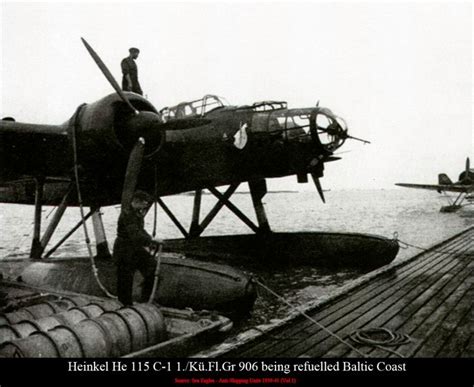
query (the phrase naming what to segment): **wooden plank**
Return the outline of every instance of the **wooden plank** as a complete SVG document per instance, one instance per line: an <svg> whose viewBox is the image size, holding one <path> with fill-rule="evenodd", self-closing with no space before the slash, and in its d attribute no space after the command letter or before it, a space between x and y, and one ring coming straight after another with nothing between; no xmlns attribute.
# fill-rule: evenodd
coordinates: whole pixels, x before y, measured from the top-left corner
<svg viewBox="0 0 474 387"><path fill-rule="evenodd" d="M408 283L399 283L398 286L394 286L389 282L385 292L392 297L385 297L382 293L368 300L355 310L341 316L333 315L334 318L323 324L337 334L340 334L339 330L350 327L351 331L354 321L364 321L368 322L388 308L393 307L392 304L416 287L420 279L415 276L415 280L410 279ZM328 338L328 334L317 327L310 324L307 329L307 335L297 344L290 348L280 345L278 351L272 350L271 355L276 356L283 352L287 356L294 357L305 353L312 348L317 347L320 354L326 353L326 348L322 349L321 343ZM438 273L444 270L450 270L455 263L443 266L437 270ZM338 343L335 338L334 341L328 341L333 344ZM315 317L319 322L321 319L316 315ZM390 300L387 305L386 299Z"/></svg>
<svg viewBox="0 0 474 387"><path fill-rule="evenodd" d="M452 256L441 254L436 250L442 250L449 252L457 251L464 255L464 251L469 250L474 228L470 228L446 241L436 245L436 249L419 254L419 259L413 260L399 266L391 273L398 278L391 278L387 280L388 274L384 273L369 284L352 290L349 294L343 295L335 300L321 311L315 309L312 314L321 322L325 319L329 321L342 311L352 314L355 310L350 308L354 303L358 303L357 308L361 305L360 301L364 302L370 297L377 296L375 292L388 294L386 288L393 288L394 284L404 284L408 286L409 280L414 280L414 274L431 275L444 264L444 269L451 267L449 261ZM229 356L274 356L277 347L295 347L292 344L308 340L307 335L314 335L312 324L301 318L292 320L286 325L271 331L267 336L270 340L262 336L253 342L229 352ZM283 356L290 355L283 349ZM255 350L260 348L260 352Z"/></svg>
<svg viewBox="0 0 474 387"><path fill-rule="evenodd" d="M337 334L343 337L347 337L352 332L356 329L368 327L377 327L386 326L389 321L400 313L404 308L409 317L413 312L413 309L417 310L417 300L420 296L424 299L429 299L432 288L441 289L452 279L457 278L444 272L438 275L434 275L429 278L420 278L419 284L403 296L396 299L396 302L388 305L388 307L380 307L367 311L360 317L342 329L337 331ZM332 338L326 338L324 342L320 342L315 346L312 347L308 345L308 349L304 352L307 356L322 356L333 347L339 343ZM466 267L459 262L454 264L450 271L461 272ZM345 356L357 355L350 352Z"/></svg>
<svg viewBox="0 0 474 387"><path fill-rule="evenodd" d="M424 304L428 302L433 294L439 294L434 292L443 287L443 282L438 282L434 287L426 289L417 299L411 300L410 305L401 310L390 320L385 323L383 327L396 331L400 329L406 321L409 321L416 313L420 314L420 311L425 311L425 315L430 314L435 307L430 308L429 304ZM326 355L337 357L350 356L347 348L340 346L332 350ZM378 357L386 356L387 352L382 350L376 351L372 353L368 352L371 356ZM444 279L449 280L453 275L452 270L444 273ZM452 256L456 259L460 259L459 256L464 256L463 252L458 251L456 256ZM412 333L407 331L410 327L404 326L404 333ZM464 269L456 272L458 273L464 274ZM438 295L435 299L439 305ZM469 264L469 260L466 262Z"/></svg>
<svg viewBox="0 0 474 387"><path fill-rule="evenodd" d="M290 332L287 331L285 335L290 337L294 337L297 332L302 329L298 329L299 324L292 324L294 328L290 330ZM260 354L256 350L260 349L253 347L254 348L249 347L249 353L247 354L243 352L244 356L259 356ZM361 300L358 294L356 294L355 299L358 300L350 304L351 308L348 312L350 312L357 304L364 303L365 300ZM443 262L448 256L441 254L433 253L436 261L437 262ZM263 342L262 344L263 348L261 348L261 355L264 356L269 353L269 349L267 343ZM308 322L305 319L302 324L303 324L303 329L312 329L312 323ZM461 242L458 240L454 240L452 243L452 248L456 248ZM435 270L440 269L436 266L434 267L430 267L427 264L428 269L424 268L427 270ZM406 278L404 282L400 282L399 287L406 285ZM279 343L275 343L275 346L283 346L286 344ZM411 262L416 265L417 265L417 262ZM389 288L393 290L393 285ZM363 293L366 288L362 288ZM272 348L272 353L276 352ZM385 278L382 283L383 283L387 280ZM240 351L239 356L243 353ZM396 277L399 279L404 277ZM423 270L424 265L420 270ZM398 271L393 274L398 274ZM306 339L306 336L301 339ZM295 325L296 327L296 332L295 331ZM391 291L387 289L386 291ZM334 306L331 308L334 309ZM279 330L282 331L283 329ZM411 279L411 277L408 278Z"/></svg>
<svg viewBox="0 0 474 387"><path fill-rule="evenodd" d="M420 284L425 287L429 284L418 277L415 277L409 281L400 283L395 286L389 282L386 283L386 291L375 296L367 300L355 310L343 316L336 316L338 319L333 323L325 324L330 329L340 335L341 333L340 328L345 332L349 330L348 334L355 329L353 324L360 325L362 320L368 322L382 313L387 310L393 310L401 298L410 294L413 296L413 290ZM287 356L297 356L304 352L307 356L306 350L313 351L312 347L317 347L318 356L322 356L328 348L325 347L327 343L338 344L337 340L328 337L324 332L317 331L317 328L311 327L309 332L315 332L315 334L307 336L300 346L295 346L287 352ZM441 273L451 270L457 264L448 258L445 258L437 268L433 271L437 276ZM447 265L441 266L448 261ZM325 344L324 340L329 340Z"/></svg>
<svg viewBox="0 0 474 387"><path fill-rule="evenodd" d="M471 336L466 346L463 350L461 354L461 357L464 358L474 358L474 334L471 334Z"/></svg>
<svg viewBox="0 0 474 387"><path fill-rule="evenodd" d="M386 286L387 278L379 279L376 287L372 283L367 287L362 287L362 293L366 293L366 297L360 298L360 292L354 292L349 303L344 299L343 301L346 306L345 310L346 314L351 312L357 307L364 304L368 301L373 301L374 297L379 297L387 293L391 294L407 285L407 283L421 273L428 271L437 271L450 257L444 254L435 253L431 252L432 259L436 262L436 266L429 266L430 260L425 260L425 265L420 265L420 262L411 262L411 264L417 268L415 272L405 270L406 266L392 274L397 275L394 282L392 277L392 282L389 287ZM248 354L243 347L239 352L238 356L255 356L264 355L277 352L279 347L284 347L288 344L282 342L274 343L274 348L269 348L268 343L264 341L259 345L248 346ZM285 331L285 336L294 338L296 334L300 334L303 340L307 339L306 335L308 334L307 329L311 332L314 328L311 323L305 320L301 323L301 319L295 324L293 324L289 331L284 328L272 333L282 337L282 332ZM323 317L325 315L334 318L341 317L333 313L341 312L342 309L338 308L338 305L332 305L321 312ZM463 244L463 241L453 240L450 246L445 246L453 249L457 249L459 244ZM403 271L408 275L408 279L398 274ZM324 318L318 315L319 321L324 322ZM366 288L371 288L372 292L367 293ZM280 349L284 351L285 347Z"/></svg>
<svg viewBox="0 0 474 387"><path fill-rule="evenodd" d="M470 273L465 274L465 266L458 266L456 272L462 274L461 277L448 274L444 274L440 279L433 283L422 292L420 287L415 290L415 298L407 300L406 302L402 299L400 303L400 310L396 311L388 320L384 321L380 318L370 322L370 327L383 327L392 331L412 335L415 329L419 327L427 316L432 315L448 296L453 293L456 289L461 288L459 297L463 296L466 289L462 287L464 278L469 278ZM337 345L325 354L324 357L350 357L356 355L343 345ZM367 355L373 357L384 357L389 354L387 350L368 347L366 350ZM369 326L362 326L358 325L357 329L369 328ZM390 350L398 351L400 349L391 347ZM388 311L382 316L387 317ZM427 328L424 325L423 329ZM443 297L443 290L445 294ZM430 305L429 301L432 301Z"/></svg>
<svg viewBox="0 0 474 387"><path fill-rule="evenodd" d="M432 313L427 316L423 323L418 326L412 335L418 337L424 337L425 339L423 342L420 341L417 346L413 347L409 346L405 347L401 352L406 357L413 357L418 350L426 345L426 339L433 336L433 333L442 323L448 316L451 316L453 320L457 320L458 323L466 311L464 310L456 310L456 305L463 300L472 284L465 280L470 277L472 279L473 272L471 271L470 276L464 277L463 281L459 287L447 298L442 302L440 302L436 308L432 310ZM438 338L438 336L434 336L434 337Z"/></svg>
<svg viewBox="0 0 474 387"><path fill-rule="evenodd" d="M470 287L459 302L440 324L432 332L430 336L413 356L420 357L459 357L462 350L466 345L474 328L472 325L474 322L472 312L472 301L474 298L474 287L471 283Z"/></svg>
<svg viewBox="0 0 474 387"><path fill-rule="evenodd" d="M446 281L445 285L438 283L439 286L435 286L423 292L416 300L412 301L408 308L405 308L384 326L394 331L402 329L406 334L416 335L422 326L420 337L424 337L428 332L430 326L428 323L436 318L442 319L442 313L453 306L450 303L451 299L458 300L469 287L465 282L471 279L473 269L472 260L464 258L459 258L467 266L461 271L450 271L444 274ZM374 356L381 355L376 350ZM411 311L412 315L406 314ZM460 278L453 278L458 275ZM457 293L452 296L452 292Z"/></svg>
<svg viewBox="0 0 474 387"><path fill-rule="evenodd" d="M417 350L424 345L424 341L428 338L445 317L449 315L456 316L457 312L452 309L461 301L472 284L465 280L473 277L472 265L470 272L460 277L456 277L445 287L431 297L429 301L412 316L404 325L397 328L410 336L415 340L411 343L395 349L405 357L412 357ZM375 357L382 354L377 350L370 354Z"/></svg>

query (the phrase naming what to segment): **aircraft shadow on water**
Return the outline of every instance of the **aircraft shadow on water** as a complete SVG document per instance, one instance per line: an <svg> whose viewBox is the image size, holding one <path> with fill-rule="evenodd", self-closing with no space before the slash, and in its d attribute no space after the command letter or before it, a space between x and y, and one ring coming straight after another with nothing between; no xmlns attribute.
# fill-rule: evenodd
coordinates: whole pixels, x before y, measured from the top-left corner
<svg viewBox="0 0 474 387"><path fill-rule="evenodd" d="M444 193L453 192L458 194L453 201L448 195L449 205L441 207L440 212L454 212L461 208L465 205L472 204L474 198L473 194L474 190L474 169L470 169L470 162L469 157L466 160L465 169L460 174L457 182L452 182L450 178L446 174L442 173L438 175L438 184L420 184L396 183L397 186L420 189L430 190L434 190L440 193Z"/></svg>

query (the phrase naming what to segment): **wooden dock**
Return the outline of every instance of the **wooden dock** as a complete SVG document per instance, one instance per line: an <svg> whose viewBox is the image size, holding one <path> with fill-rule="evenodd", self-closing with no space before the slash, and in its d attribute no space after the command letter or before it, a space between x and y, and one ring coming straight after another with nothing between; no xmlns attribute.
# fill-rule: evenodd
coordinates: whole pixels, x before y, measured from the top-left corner
<svg viewBox="0 0 474 387"><path fill-rule="evenodd" d="M473 284L474 254L474 226L405 261L392 264L368 274L331 298L322 302L307 306L303 311L306 316L296 313L283 321L244 338L237 342L221 346L196 356L257 358L292 357L328 358L365 357L474 357L474 288ZM372 336L377 342L356 343L350 334L374 328L384 328L388 330L386 334ZM405 343L396 345L378 344L390 334L407 339ZM325 327L318 326L315 321Z"/></svg>

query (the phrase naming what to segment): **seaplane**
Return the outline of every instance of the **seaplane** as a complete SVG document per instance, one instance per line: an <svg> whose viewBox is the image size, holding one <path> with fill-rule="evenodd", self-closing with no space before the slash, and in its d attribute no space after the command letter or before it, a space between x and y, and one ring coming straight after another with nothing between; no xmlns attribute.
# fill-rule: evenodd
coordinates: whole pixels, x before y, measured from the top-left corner
<svg viewBox="0 0 474 387"><path fill-rule="evenodd" d="M281 260L379 266L392 261L399 250L397 242L382 237L361 234L312 232L294 233L273 232L270 227L262 200L267 192L266 179L294 175L299 183L306 183L310 175L323 202L325 198L321 183L325 163L338 160L334 153L348 139L365 141L349 135L346 122L327 108L319 106L289 109L285 101L264 101L242 106L230 106L223 98L213 95L157 110L148 100L139 95L122 90L100 57L83 38L83 44L112 87L115 92L92 103L82 103L65 123L58 125L43 125L19 122L9 116L0 121L0 202L34 205L34 225L30 253L21 270L13 274L31 286L48 286L81 293L100 295L115 287L115 271L103 225L101 208L128 202L136 189L147 191L183 234L183 238L165 241L165 250L200 257L231 256L239 261L245 257L264 264ZM218 310L227 307L235 309L238 304L248 307L255 300L255 290L248 279L232 268L225 269L210 262L194 262L190 259L169 261L164 257L161 263L157 301L162 305ZM252 233L243 235L201 236L206 228L224 206L248 226ZM83 227L92 267L84 259L71 257L64 259L51 256L79 227ZM163 197L193 191L194 201L189 229L185 227L164 201ZM67 207L80 207L81 219L54 247L46 249ZM229 200L243 182L247 184L255 211L256 223ZM204 217L201 213L202 190L208 190L218 201ZM47 205L57 207L45 231L41 236L42 208ZM92 218L96 249L95 255L90 246L86 221ZM224 192L217 187L227 187Z"/></svg>
<svg viewBox="0 0 474 387"><path fill-rule="evenodd" d="M264 101L242 106L229 105L223 98L213 95L158 110L142 96L122 90L100 57L83 38L82 43L115 91L95 102L81 104L67 121L56 126L21 122L10 116L0 120L0 203L34 205L34 222L31 246L28 256L0 258L0 357L100 357L104 356L153 357L184 356L194 343L227 333L233 323L225 316L248 312L256 299L256 286L251 277L236 268L211 261L216 257L231 257L239 262L247 259L267 265L285 259L291 262L353 264L359 266L380 266L393 260L399 250L398 242L380 236L351 233L302 232L290 233L272 232L262 201L267 192L266 179L294 175L300 183L307 183L310 175L323 202L325 198L321 183L325 163L340 159L334 153L348 139L365 141L349 135L346 122L326 107L290 108L282 101ZM145 191L154 198L154 229L158 204L183 235L181 239L165 240L163 254L158 253L154 289L148 302L124 308L114 298L117 280L115 263L111 257L103 223L101 208L129 203L136 189ZM207 227L225 206L253 232L242 235L201 236ZM194 192L190 225L187 229L163 200L166 196ZM79 227L83 229L89 257L58 257L54 253ZM77 224L52 247L47 247L68 207L80 207L80 217ZM247 183L256 221L252 220L230 200L242 183ZM201 200L205 189L218 200L204 217L201 213ZM56 206L55 211L42 235L43 206ZM95 242L95 253L91 247L87 222L91 217ZM134 295L140 294L140 279L135 278Z"/></svg>
<svg viewBox="0 0 474 387"><path fill-rule="evenodd" d="M420 189L433 190L445 194L449 192L454 192L458 194L453 200L448 195L449 205L441 207L440 212L454 212L466 205L472 204L474 200L474 169L470 168L470 161L468 156L466 160L465 169L459 174L458 181L454 182L444 173L438 174L438 184L420 184L400 183L396 183L397 186Z"/></svg>

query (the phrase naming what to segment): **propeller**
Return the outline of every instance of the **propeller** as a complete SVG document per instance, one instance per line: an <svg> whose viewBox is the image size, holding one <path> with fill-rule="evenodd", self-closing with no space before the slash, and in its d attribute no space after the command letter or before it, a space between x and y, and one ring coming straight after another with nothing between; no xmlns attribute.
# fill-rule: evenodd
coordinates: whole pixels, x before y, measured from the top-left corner
<svg viewBox="0 0 474 387"><path fill-rule="evenodd" d="M311 172L311 176L315 185L319 195L324 204L325 203L325 199L323 191L318 174L314 172Z"/></svg>
<svg viewBox="0 0 474 387"><path fill-rule="evenodd" d="M320 180L323 175L324 166L324 162L329 161L334 161L340 158L335 157L319 155L319 156L312 159L308 167L313 181L320 197L323 203L325 203L325 199L322 186Z"/></svg>
<svg viewBox="0 0 474 387"><path fill-rule="evenodd" d="M138 111L131 103L105 64L94 50L85 39L81 37L82 42L93 59L110 84L122 100L131 110L135 116L147 114L149 116L142 119L129 120L128 124L133 130L133 127L138 125L143 127L147 120L155 122L149 122L149 126L153 126L156 125L156 121L159 121L159 129L164 130L178 130L189 129L209 124L212 120L201 118L182 118L163 123L160 115L158 114L147 111Z"/></svg>
<svg viewBox="0 0 474 387"><path fill-rule="evenodd" d="M133 112L137 115L140 113L135 109L126 96L123 92L121 88L112 75L104 63L98 55L88 43L85 39L81 37L82 42L97 65L100 69L103 74L114 89L123 101L127 104Z"/></svg>
<svg viewBox="0 0 474 387"><path fill-rule="evenodd" d="M130 207L133 195L135 191L140 171L144 153L145 147L145 141L141 136L133 148L130 154L125 174L124 182L122 191L121 204L122 208L126 208Z"/></svg>
<svg viewBox="0 0 474 387"><path fill-rule="evenodd" d="M330 135L344 139L347 134L339 123L327 109L319 108L319 100L316 105L317 109L312 112L310 118L310 133L313 145L317 152L317 156L312 159L308 166L309 171L318 193L323 203L325 203L325 199L323 190L320 179L323 175L324 166L324 162L329 161L334 161L340 158L332 156L334 150L326 145L322 144L318 134L319 131L323 131ZM319 127L317 120L318 114L321 114L329 120L329 126L326 128Z"/></svg>
<svg viewBox="0 0 474 387"><path fill-rule="evenodd" d="M145 138L139 134L144 133L151 141L151 143L156 142L157 139L155 134L160 132L161 119L159 115L153 112L147 111L139 112L131 103L102 60L84 38L81 38L82 42L97 65L110 84L122 100L130 109L134 115L133 117L124 118L123 122L125 123L131 136L129 141L133 144L136 141L130 153L126 169L121 199L122 208L126 208L130 206L137 184L145 151Z"/></svg>
<svg viewBox="0 0 474 387"><path fill-rule="evenodd" d="M466 162L466 176L469 176L470 168L470 161L469 157L467 157Z"/></svg>
<svg viewBox="0 0 474 387"><path fill-rule="evenodd" d="M152 111L138 111L132 104L102 60L85 39L81 37L83 44L105 77L124 103L129 107L133 115L126 115L120 119L118 125L122 125L123 131L127 133L124 137L124 142L131 150L127 164L122 192L121 201L122 207L130 205L136 188L143 158L146 150L145 144L152 150L157 149L161 144L163 138L162 133L167 130L179 130L193 128L207 124L211 120L199 118L180 119L165 123L162 120L160 115Z"/></svg>

